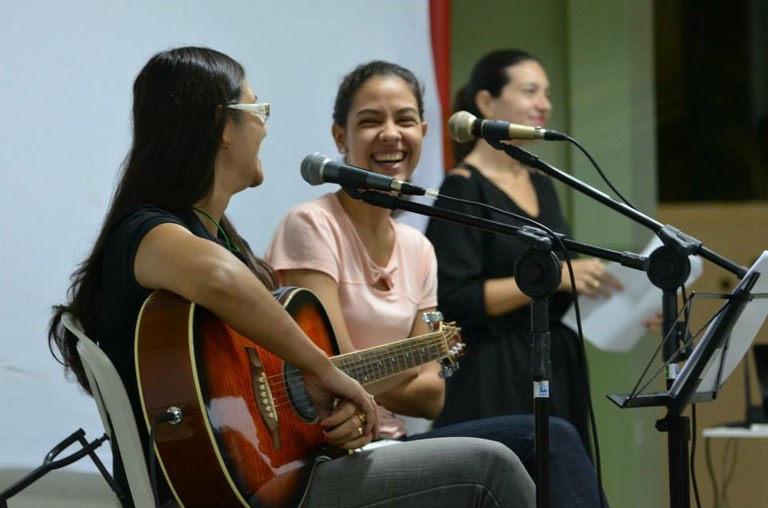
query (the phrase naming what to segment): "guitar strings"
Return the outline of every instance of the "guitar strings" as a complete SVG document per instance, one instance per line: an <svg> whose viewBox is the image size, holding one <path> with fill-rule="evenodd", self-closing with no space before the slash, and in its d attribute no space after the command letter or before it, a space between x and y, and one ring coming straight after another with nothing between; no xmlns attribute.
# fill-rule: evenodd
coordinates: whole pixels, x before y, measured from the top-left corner
<svg viewBox="0 0 768 508"><path fill-rule="evenodd" d="M412 343L401 344L398 342L376 347L366 350L352 352L334 356L331 359L337 367L343 366L352 369L360 365L374 365L376 361L400 355L404 351L417 351L423 348L432 346L443 343L447 344L449 339L453 338L456 333L446 335L442 332L437 332L422 336L424 340L419 341L417 346ZM282 373L267 375L267 380L271 382L273 379L283 377ZM405 339L405 341L410 341L410 339Z"/></svg>
<svg viewBox="0 0 768 508"><path fill-rule="evenodd" d="M280 395L276 396L273 395L274 407L279 408L296 404L300 404L305 402L310 398L305 390L303 390L299 393L291 395L287 389L282 391ZM368 384L363 380L366 375L352 372L347 372L347 374L356 379L363 384ZM385 376L376 377L372 382L387 378L390 375L383 375ZM408 368L414 367L429 362L418 362ZM391 375L401 372L406 369L400 369ZM286 382L280 382L279 384L284 386ZM434 358L434 356L430 354L430 359Z"/></svg>
<svg viewBox="0 0 768 508"><path fill-rule="evenodd" d="M417 366L444 355L446 350L444 341L436 339L422 343L418 348L410 347L391 348L388 352L374 352L366 354L358 360L335 357L334 364L349 375L362 383L367 383L369 378L373 381L385 378L412 367ZM279 407L287 403L306 400L306 395L299 395L292 397L286 390L273 398L275 405ZM269 376L273 382L269 385L275 389L286 385L282 374ZM403 361L393 361L392 357L398 355L392 352L396 350L403 351L410 355L410 362L407 358L403 367ZM381 376L377 374L382 372L386 375ZM275 382L275 378L281 378Z"/></svg>
<svg viewBox="0 0 768 508"><path fill-rule="evenodd" d="M335 365L362 384L366 384L386 378L413 367L439 359L445 349L442 344L435 343L422 346L419 351L412 353L412 361L406 361L404 366L402 361L391 361L390 355L379 355L379 358L385 358L385 360L370 358L376 365L369 365L365 362L354 362L346 364L342 362ZM292 396L284 390L280 395L274 397L276 406L288 402L299 400L299 396ZM275 388L286 385L286 382L281 380L271 386ZM362 367L356 365L361 363Z"/></svg>
<svg viewBox="0 0 768 508"><path fill-rule="evenodd" d="M394 344L390 347L379 349L378 347L367 350L344 354L331 357L332 361L337 367L352 370L360 370L361 365L364 371L367 366L369 372L374 372L380 368L382 361L394 357L402 356L403 352L407 353L411 352L415 354L426 348L433 347L436 345L446 345L448 342L441 337L424 337L428 340L419 341L418 346L411 344ZM282 373L278 373L266 377L270 382L276 378L284 377Z"/></svg>
<svg viewBox="0 0 768 508"><path fill-rule="evenodd" d="M367 383L367 378L374 377L373 381L377 381L398 373L409 368L430 362L422 360L425 356L432 360L436 360L449 354L447 347L450 339L458 335L457 330L450 330L447 334L443 332L437 332L423 336L427 340L419 341L418 347L408 343L402 344L394 343L362 353L356 352L337 356L332 358L335 365L360 382ZM305 402L309 398L305 391L292 397L286 389L281 391L281 395L273 397L273 404L276 409L292 404ZM267 377L271 389L284 388L287 384L283 374L275 374ZM404 352L411 355L411 360L416 359L415 363L404 368L399 361L393 359ZM372 375L382 371L389 375L379 376ZM391 367L396 367L392 373L388 374ZM277 377L280 381L274 382Z"/></svg>
<svg viewBox="0 0 768 508"><path fill-rule="evenodd" d="M423 359L425 351L430 359L438 359L439 355L434 354L437 346L441 350L447 350L448 340L457 334L455 333L445 335L442 331L422 336L427 340L419 341L416 347L409 339L405 339L406 343L394 343L363 352L358 352L341 355L331 358L335 365L345 371L354 378L359 380L371 375L375 372L380 371L382 366L391 367L395 365L390 360L398 355L409 354L411 359ZM266 377L269 386L275 389L284 387L287 383L284 379L284 373L277 373ZM296 397L291 398L285 389L284 395L273 397L274 405L278 407L299 399ZM397 362L398 371L402 370L401 362ZM420 361L412 366L428 362Z"/></svg>

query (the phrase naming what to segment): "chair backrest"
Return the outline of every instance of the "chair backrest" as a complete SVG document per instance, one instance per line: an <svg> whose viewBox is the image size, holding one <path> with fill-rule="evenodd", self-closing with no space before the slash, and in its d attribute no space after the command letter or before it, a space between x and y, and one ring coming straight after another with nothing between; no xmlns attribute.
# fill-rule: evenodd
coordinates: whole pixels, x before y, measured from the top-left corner
<svg viewBox="0 0 768 508"><path fill-rule="evenodd" d="M100 347L86 336L77 320L73 315L66 313L62 319L64 326L78 338L77 350L82 362L106 432L112 440L116 440L119 450L134 504L138 507L154 507L154 499L144 454L132 408L125 388L115 367Z"/></svg>

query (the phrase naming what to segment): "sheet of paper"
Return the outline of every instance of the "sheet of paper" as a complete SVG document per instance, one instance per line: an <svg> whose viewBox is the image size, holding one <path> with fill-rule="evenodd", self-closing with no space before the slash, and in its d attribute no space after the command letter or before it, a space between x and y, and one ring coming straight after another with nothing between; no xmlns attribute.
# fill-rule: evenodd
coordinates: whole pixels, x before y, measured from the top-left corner
<svg viewBox="0 0 768 508"><path fill-rule="evenodd" d="M711 366L720 366L723 351L719 348L710 362L710 366L705 371L699 386L699 391L706 392L716 392L727 379L747 352L755 337L762 327L768 315L768 298L754 298L749 302L731 330L725 359L722 366L722 371ZM750 292L755 295L768 293L768 251L764 251L751 268L749 272L757 272L761 274ZM692 356L688 363L693 363L694 357Z"/></svg>
<svg viewBox="0 0 768 508"><path fill-rule="evenodd" d="M625 352L631 350L647 330L642 320L662 311L662 291L650 282L645 272L633 269L612 262L606 264L606 272L621 281L624 287L623 291L613 293L609 298L600 296L596 298L578 297L582 320L582 326L585 339L598 348L610 352ZM702 260L697 256L690 256L691 270L685 286L691 285L702 273ZM575 307L572 305L562 321L576 331ZM655 235L641 254L647 256L663 244Z"/></svg>

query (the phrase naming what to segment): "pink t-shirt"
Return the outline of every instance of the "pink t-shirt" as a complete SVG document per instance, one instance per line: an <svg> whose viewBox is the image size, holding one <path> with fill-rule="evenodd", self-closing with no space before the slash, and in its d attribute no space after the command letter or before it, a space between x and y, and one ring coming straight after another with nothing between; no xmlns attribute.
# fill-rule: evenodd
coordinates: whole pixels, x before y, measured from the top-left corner
<svg viewBox="0 0 768 508"><path fill-rule="evenodd" d="M389 220L396 233L393 252L386 266L379 266L369 256L352 223L335 194L327 194L319 198L292 208L277 229L267 250L266 259L275 269L281 283L285 283L282 271L293 269L310 269L325 273L336 281L346 325L355 348L364 349L408 337L419 310L436 307L437 303L436 259L432 245L417 229ZM373 286L381 280L388 290L380 290Z"/></svg>

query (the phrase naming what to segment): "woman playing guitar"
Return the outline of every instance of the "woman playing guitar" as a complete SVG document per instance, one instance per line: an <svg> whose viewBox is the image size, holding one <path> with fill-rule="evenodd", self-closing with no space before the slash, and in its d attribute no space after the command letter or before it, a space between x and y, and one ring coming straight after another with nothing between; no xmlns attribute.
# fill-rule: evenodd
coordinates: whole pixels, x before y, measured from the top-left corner
<svg viewBox="0 0 768 508"><path fill-rule="evenodd" d="M133 142L103 226L91 253L74 273L67 303L55 307L48 340L60 350L63 362L89 390L72 336L62 329L62 313L71 311L92 339L98 342L117 368L131 398L140 428L145 430L134 364L134 331L142 304L153 291L166 290L205 309L252 342L291 363L303 375L304 385L328 443L349 451L361 447L377 436L378 418L374 401L358 383L343 373L307 336L270 293L274 285L268 268L253 255L224 213L234 194L261 184L264 177L258 152L266 134L269 105L259 100L249 86L242 66L226 55L207 48L185 47L159 53L151 58L134 81ZM412 444L349 455L333 460L318 459L301 506L425 506L532 506L533 486L516 457L503 446L484 441L456 439ZM263 498L258 490L238 493L250 505L279 505L294 494L280 491ZM226 506L232 503L216 499L176 499L187 506ZM159 477L159 504L175 502L168 485ZM126 483L118 452L115 448L115 477L125 489ZM160 364L172 384L175 368ZM181 473L192 476L198 471L190 470ZM198 478L203 487L207 478Z"/></svg>

